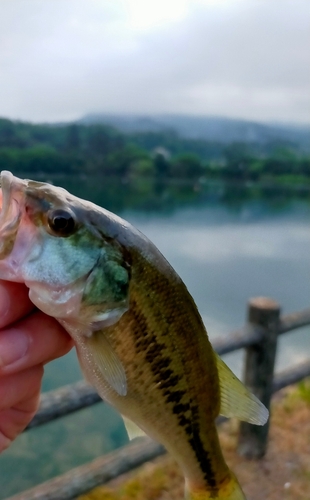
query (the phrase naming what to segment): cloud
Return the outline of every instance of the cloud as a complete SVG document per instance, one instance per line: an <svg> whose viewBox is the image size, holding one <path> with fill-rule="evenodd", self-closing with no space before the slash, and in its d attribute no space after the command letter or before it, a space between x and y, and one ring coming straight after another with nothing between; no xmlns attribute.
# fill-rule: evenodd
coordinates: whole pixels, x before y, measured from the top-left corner
<svg viewBox="0 0 310 500"><path fill-rule="evenodd" d="M310 76L308 70L308 49L310 40L308 0L259 1L255 0L191 0L149 2L149 10L138 0L2 0L0 7L0 82L1 90L0 115L39 120L75 119L90 111L152 113L170 112L200 114L215 114L261 120L277 120L303 122L310 122Z"/></svg>

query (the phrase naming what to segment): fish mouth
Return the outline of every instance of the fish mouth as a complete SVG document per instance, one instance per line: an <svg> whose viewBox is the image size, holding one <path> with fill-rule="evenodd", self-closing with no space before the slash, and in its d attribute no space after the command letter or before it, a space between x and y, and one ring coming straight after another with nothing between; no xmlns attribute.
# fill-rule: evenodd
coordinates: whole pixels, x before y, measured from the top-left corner
<svg viewBox="0 0 310 500"><path fill-rule="evenodd" d="M21 216L20 204L14 194L17 179L16 179L11 172L6 171L2 171L0 175L0 253L0 259L5 258L12 250L18 229Z"/></svg>

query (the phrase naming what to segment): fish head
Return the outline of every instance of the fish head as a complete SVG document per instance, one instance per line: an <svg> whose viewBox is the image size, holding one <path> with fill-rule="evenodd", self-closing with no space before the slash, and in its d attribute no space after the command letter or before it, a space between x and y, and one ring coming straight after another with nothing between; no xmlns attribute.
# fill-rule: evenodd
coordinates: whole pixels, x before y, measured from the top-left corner
<svg viewBox="0 0 310 500"><path fill-rule="evenodd" d="M130 275L130 265L124 254L124 249L110 233L113 225L112 215L89 202L75 197L62 188L56 187L47 183L19 179L6 171L2 171L0 180L0 279L25 283L29 290L29 295L34 304L44 312L56 318L88 325L92 331L101 324L114 323L128 309L128 294Z"/></svg>

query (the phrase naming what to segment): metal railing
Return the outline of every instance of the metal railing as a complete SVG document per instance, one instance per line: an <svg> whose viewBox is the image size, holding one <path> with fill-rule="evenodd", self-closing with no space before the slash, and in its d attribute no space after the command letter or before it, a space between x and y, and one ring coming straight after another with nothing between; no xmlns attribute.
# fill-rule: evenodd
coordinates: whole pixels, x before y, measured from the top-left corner
<svg viewBox="0 0 310 500"><path fill-rule="evenodd" d="M273 393L310 375L310 360L274 375L274 367L278 336L310 324L310 309L280 317L280 306L272 299L259 297L250 300L247 313L248 321L245 326L231 334L228 339L213 341L213 348L222 355L244 348L246 352L244 382L250 389L266 406L270 411L270 401ZM165 448L146 437L140 438L116 451L103 456L33 488L13 496L6 500L71 500L97 486L105 483L116 477L137 467L145 462L165 453ZM26 429L28 430L102 401L93 388L83 380L74 384L42 394L38 412ZM240 426L238 448L238 453L250 458L260 458L265 454L268 440L269 423L261 427L242 422Z"/></svg>

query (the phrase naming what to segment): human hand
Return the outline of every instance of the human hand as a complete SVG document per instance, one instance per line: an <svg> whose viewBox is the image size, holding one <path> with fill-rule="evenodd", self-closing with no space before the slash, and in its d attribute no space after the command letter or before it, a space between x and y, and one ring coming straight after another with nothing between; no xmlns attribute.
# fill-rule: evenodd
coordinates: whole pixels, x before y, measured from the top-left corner
<svg viewBox="0 0 310 500"><path fill-rule="evenodd" d="M73 342L69 336L56 320L35 309L28 296L28 289L22 284L0 281L0 453L7 448L16 437L26 427L33 417L38 407L43 368L44 364L67 353L73 347Z"/></svg>

